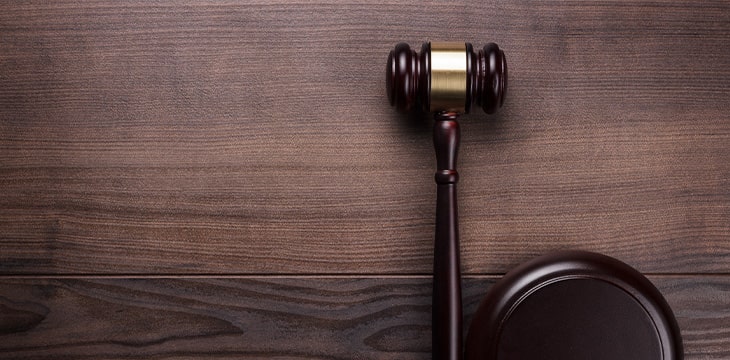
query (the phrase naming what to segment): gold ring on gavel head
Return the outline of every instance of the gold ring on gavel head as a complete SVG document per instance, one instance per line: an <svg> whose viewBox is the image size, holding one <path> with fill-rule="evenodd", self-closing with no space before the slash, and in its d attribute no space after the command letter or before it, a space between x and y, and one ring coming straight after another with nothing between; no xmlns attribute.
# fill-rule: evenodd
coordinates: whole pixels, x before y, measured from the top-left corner
<svg viewBox="0 0 730 360"><path fill-rule="evenodd" d="M431 51L430 60L431 73L430 80L430 111L435 112L452 112L463 113L465 112L467 92L467 63L466 44L454 42L430 42Z"/></svg>

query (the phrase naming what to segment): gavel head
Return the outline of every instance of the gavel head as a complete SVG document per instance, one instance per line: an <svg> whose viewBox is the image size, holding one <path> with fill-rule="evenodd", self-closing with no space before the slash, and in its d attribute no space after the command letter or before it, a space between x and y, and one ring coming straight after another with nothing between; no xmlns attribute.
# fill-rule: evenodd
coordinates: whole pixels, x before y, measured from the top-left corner
<svg viewBox="0 0 730 360"><path fill-rule="evenodd" d="M470 43L439 42L430 42L422 45L420 54L410 48L408 44L400 43L389 53L386 76L386 82L388 97L391 105L402 111L410 110L415 106L420 106L427 112L469 113L473 104L480 106L488 114L494 113L503 103L507 85L507 66L503 51L494 43L490 43L475 53Z"/></svg>

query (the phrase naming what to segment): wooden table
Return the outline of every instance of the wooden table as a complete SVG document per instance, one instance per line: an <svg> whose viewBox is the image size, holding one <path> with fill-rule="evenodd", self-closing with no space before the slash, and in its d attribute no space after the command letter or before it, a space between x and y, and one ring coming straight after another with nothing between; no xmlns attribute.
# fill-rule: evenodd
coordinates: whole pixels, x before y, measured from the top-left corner
<svg viewBox="0 0 730 360"><path fill-rule="evenodd" d="M459 185L465 312L471 314L490 285L518 263L557 249L584 249L611 255L645 272L672 304L682 330L687 359L730 359L730 5L727 1L589 2L512 1L435 2L419 5L405 2L163 1L6 2L0 6L0 358L225 358L430 359L430 280L435 197L430 123L397 112L388 105L384 87L385 60L390 49L401 40L416 46L427 40L469 41L478 46L493 40L506 51L511 78L505 107L495 117L476 112L463 118Z"/></svg>

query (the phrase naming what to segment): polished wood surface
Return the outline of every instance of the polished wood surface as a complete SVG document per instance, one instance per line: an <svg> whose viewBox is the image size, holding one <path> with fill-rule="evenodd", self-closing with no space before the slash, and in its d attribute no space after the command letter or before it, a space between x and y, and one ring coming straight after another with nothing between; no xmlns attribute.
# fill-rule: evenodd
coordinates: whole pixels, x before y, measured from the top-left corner
<svg viewBox="0 0 730 360"><path fill-rule="evenodd" d="M435 208L431 124L393 111L385 94L384 73L387 54L398 41L415 45L430 40L498 43L509 60L509 88L503 108L493 117L475 111L461 121L459 204L463 274L492 279L534 256L558 249L592 250L613 256L651 275L677 313L689 359L730 358L730 76L730 4L725 1L666 2L463 1L414 5L406 2L276 2L110 1L6 2L0 7L0 358L106 357L171 358L230 357L428 358L430 283Z"/></svg>

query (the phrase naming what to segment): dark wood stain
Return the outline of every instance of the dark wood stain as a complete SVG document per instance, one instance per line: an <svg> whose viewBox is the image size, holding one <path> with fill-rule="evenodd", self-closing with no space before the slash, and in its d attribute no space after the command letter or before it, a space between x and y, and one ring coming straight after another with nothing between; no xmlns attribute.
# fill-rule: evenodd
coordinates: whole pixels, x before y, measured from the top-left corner
<svg viewBox="0 0 730 360"><path fill-rule="evenodd" d="M580 249L611 255L651 275L678 315L688 359L730 358L730 241L730 4L724 1L495 2L463 1L415 5L407 2L270 2L94 1L19 2L0 3L0 358L270 358L390 359L427 358L430 347L430 280L419 276L431 273L435 206L431 126L395 112L388 103L384 81L387 53L401 40L415 46L430 40L496 42L508 58L510 81L504 107L493 117L475 111L461 119L459 203L462 272L469 276L502 274L521 262L553 250ZM469 280L464 290L465 313L472 313L490 280Z"/></svg>
<svg viewBox="0 0 730 360"><path fill-rule="evenodd" d="M173 358L195 357L212 358L254 357L330 359L427 359L431 357L430 326L431 280L427 277L381 278L268 278L180 278L148 279L110 278L80 279L4 279L0 284L3 294L3 317L23 316L29 312L43 319L38 325L25 331L6 333L4 323L0 357L39 359L64 357ZM727 336L730 326L730 312L727 305L730 297L730 280L725 276L653 276L652 280L674 308L683 333L687 358L727 358L730 354L730 341ZM486 291L496 278L464 279L464 304L467 323ZM50 296L36 287L51 287L55 290Z"/></svg>

